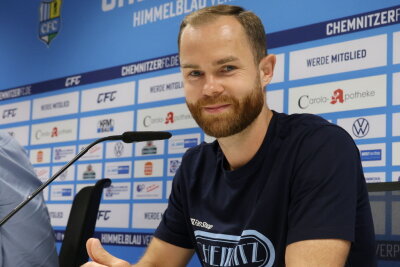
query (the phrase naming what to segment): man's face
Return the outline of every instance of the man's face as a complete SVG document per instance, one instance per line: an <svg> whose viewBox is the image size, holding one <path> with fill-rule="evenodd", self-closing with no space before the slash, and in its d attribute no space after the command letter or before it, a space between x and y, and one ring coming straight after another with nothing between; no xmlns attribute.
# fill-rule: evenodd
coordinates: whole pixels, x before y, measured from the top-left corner
<svg viewBox="0 0 400 267"><path fill-rule="evenodd" d="M180 58L185 90L186 102L191 113L196 121L206 134L219 138L233 135L240 132L252 123L259 114L264 104L265 99L260 79L260 71L255 63L253 54L243 28L235 18L223 15L214 21L195 27L188 25L183 31L181 37Z"/></svg>

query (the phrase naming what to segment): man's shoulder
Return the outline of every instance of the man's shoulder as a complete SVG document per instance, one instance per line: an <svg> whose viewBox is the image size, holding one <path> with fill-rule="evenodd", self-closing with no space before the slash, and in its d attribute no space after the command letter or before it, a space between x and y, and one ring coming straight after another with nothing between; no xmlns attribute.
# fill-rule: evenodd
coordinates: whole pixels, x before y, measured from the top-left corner
<svg viewBox="0 0 400 267"><path fill-rule="evenodd" d="M323 147L325 152L337 149L341 150L342 154L353 155L357 154L358 150L351 135L345 130L339 126L316 115L310 114L296 114L290 115L282 114L278 114L279 117L278 122L278 134L280 138L285 140L284 144L290 149L292 150L296 147L301 148L301 151L309 151L311 154Z"/></svg>
<svg viewBox="0 0 400 267"><path fill-rule="evenodd" d="M350 134L345 130L339 126L319 116L311 114L294 114L290 115L282 114L278 114L277 123L277 135L283 142L288 149L293 149L297 147L307 148L309 150L317 149L322 146L326 146L328 144L332 147L337 146L349 151L355 151L356 146Z"/></svg>
<svg viewBox="0 0 400 267"><path fill-rule="evenodd" d="M344 135L348 135L346 131L340 127L321 117L313 114L293 114L289 115L281 113L277 113L277 125L280 137L284 137L289 136L297 137L300 135L308 135L312 134L316 132L322 133L333 132L337 133L338 132Z"/></svg>
<svg viewBox="0 0 400 267"><path fill-rule="evenodd" d="M275 113L278 117L278 122L279 122L290 127L302 127L300 126L309 127L317 127L330 125L333 123L331 123L325 119L317 115L305 113L301 114L293 114L289 115L282 113Z"/></svg>
<svg viewBox="0 0 400 267"><path fill-rule="evenodd" d="M187 150L182 157L182 167L185 169L195 170L199 166L203 167L209 164L213 164L216 162L217 156L219 152L219 146L217 140L213 142L209 143L203 142L198 145Z"/></svg>
<svg viewBox="0 0 400 267"><path fill-rule="evenodd" d="M190 160L188 159L192 160L200 157L217 155L218 151L218 143L216 139L215 141L214 141L210 143L204 142L200 143L200 144L188 149L183 156L183 159Z"/></svg>

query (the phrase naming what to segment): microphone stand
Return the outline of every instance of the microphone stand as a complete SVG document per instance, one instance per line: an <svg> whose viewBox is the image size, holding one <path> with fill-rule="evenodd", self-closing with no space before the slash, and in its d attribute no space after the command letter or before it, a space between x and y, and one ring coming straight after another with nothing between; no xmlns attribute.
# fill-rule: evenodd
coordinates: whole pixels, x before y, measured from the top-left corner
<svg viewBox="0 0 400 267"><path fill-rule="evenodd" d="M121 135L117 135L104 137L96 140L90 144L86 147L64 166L49 179L45 182L31 194L22 202L0 221L0 227L12 217L16 213L28 203L63 172L76 161L82 156L91 148L95 145L101 142L109 140L121 140L125 143L139 142L142 141L167 139L171 137L171 134L168 132L160 132L145 131L141 132L126 132Z"/></svg>
<svg viewBox="0 0 400 267"><path fill-rule="evenodd" d="M0 227L6 222L16 213L23 207L28 203L46 187L53 181L63 172L76 161L82 156L91 148L97 144L104 141L109 140L119 140L121 139L121 135L119 136L111 136L105 137L98 139L86 147L71 160L55 174L49 179L45 182L31 194L22 202L17 206L7 215L0 221Z"/></svg>

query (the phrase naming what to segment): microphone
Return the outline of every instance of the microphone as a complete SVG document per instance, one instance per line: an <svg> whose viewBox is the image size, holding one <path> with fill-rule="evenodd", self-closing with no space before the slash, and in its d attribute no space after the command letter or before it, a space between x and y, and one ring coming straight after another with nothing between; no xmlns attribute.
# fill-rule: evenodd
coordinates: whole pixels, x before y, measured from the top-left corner
<svg viewBox="0 0 400 267"><path fill-rule="evenodd" d="M23 201L0 221L0 227L5 223L38 194L53 181L70 166L86 153L88 150L97 144L104 141L115 140L121 140L126 143L140 142L145 141L161 140L168 139L173 135L168 132L161 132L149 131L135 132L129 131L131 132L125 132L121 135L117 135L104 137L96 140L90 144L86 147L64 166L58 171L49 179L45 182Z"/></svg>
<svg viewBox="0 0 400 267"><path fill-rule="evenodd" d="M162 132L146 131L143 131L139 132L126 132L121 135L111 136L108 138L113 138L109 140L121 140L126 143L128 143L146 141L161 140L168 139L172 136L171 133L167 132Z"/></svg>

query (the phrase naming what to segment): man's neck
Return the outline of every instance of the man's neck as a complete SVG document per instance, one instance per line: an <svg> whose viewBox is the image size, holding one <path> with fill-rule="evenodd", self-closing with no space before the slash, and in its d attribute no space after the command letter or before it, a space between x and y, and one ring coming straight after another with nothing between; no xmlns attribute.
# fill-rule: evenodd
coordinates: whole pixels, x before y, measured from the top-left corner
<svg viewBox="0 0 400 267"><path fill-rule="evenodd" d="M265 107L264 107L257 118L244 130L241 132L232 136L221 138L218 139L219 144L225 156L229 165L229 169L233 170L238 168L244 165L251 160L259 149L262 144L264 139L270 122L273 115L272 111Z"/></svg>

